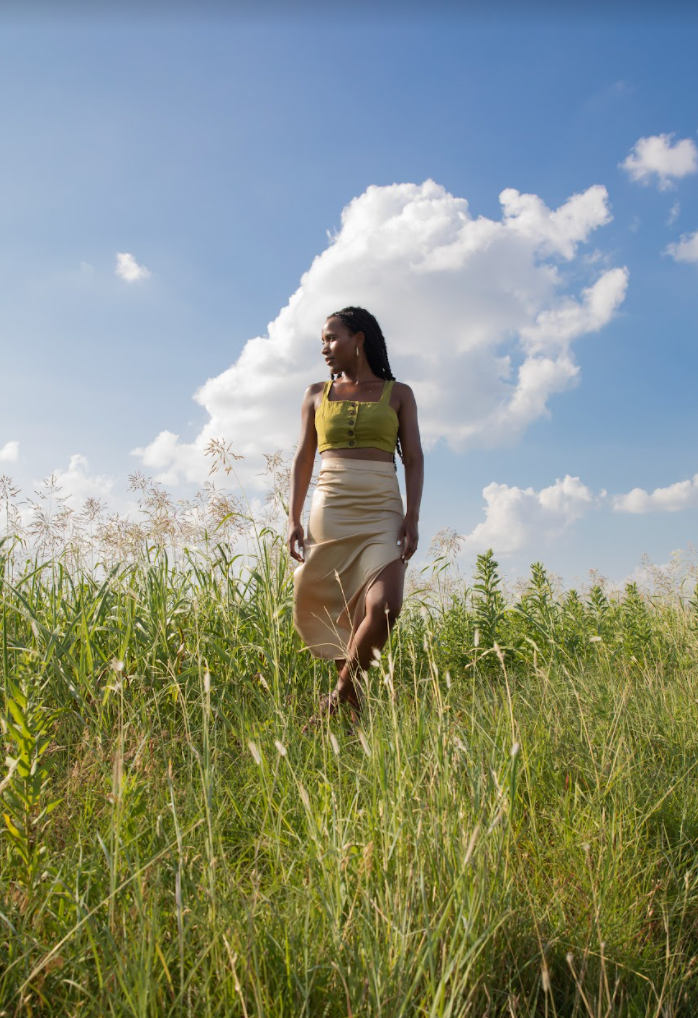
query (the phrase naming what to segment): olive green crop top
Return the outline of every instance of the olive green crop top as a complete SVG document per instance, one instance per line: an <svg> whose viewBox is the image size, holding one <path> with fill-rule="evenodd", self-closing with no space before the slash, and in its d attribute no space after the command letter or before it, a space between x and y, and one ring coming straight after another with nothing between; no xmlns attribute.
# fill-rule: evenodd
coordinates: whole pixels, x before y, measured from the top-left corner
<svg viewBox="0 0 698 1018"><path fill-rule="evenodd" d="M385 381L380 399L372 402L327 399L333 380L325 382L321 403L315 414L319 453L329 449L356 448L375 448L394 454L396 446L399 426L398 415L389 403L394 381Z"/></svg>

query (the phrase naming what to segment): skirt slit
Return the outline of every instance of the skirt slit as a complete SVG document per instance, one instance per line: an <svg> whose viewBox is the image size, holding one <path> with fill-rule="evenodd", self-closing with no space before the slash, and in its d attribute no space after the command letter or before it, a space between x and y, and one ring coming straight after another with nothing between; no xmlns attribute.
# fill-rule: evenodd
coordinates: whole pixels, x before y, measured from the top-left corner
<svg viewBox="0 0 698 1018"><path fill-rule="evenodd" d="M338 458L323 462L312 499L306 537L305 561L294 571L294 625L315 658L336 659L345 658L351 637L364 617L366 593L385 567L401 557L401 549L397 542L404 512L394 464L390 462Z"/></svg>

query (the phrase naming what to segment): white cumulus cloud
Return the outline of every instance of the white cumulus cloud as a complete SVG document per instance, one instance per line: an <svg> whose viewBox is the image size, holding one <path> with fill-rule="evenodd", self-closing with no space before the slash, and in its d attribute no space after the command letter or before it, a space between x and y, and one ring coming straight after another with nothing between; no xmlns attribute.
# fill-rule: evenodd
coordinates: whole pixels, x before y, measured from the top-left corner
<svg viewBox="0 0 698 1018"><path fill-rule="evenodd" d="M530 487L526 488L493 482L483 489L485 504L485 520L461 538L463 549L481 553L491 546L497 554L507 554L548 543L559 535L572 523L597 506L604 493L597 497L576 477L566 475L562 480L557 479L553 485L537 491Z"/></svg>
<svg viewBox="0 0 698 1018"><path fill-rule="evenodd" d="M4 446L0 448L0 462L17 462L19 459L19 441L8 441Z"/></svg>
<svg viewBox="0 0 698 1018"><path fill-rule="evenodd" d="M681 262L698 263L698 229L694 233L687 235L683 235L678 242L672 243L665 248L665 252L676 260Z"/></svg>
<svg viewBox="0 0 698 1018"><path fill-rule="evenodd" d="M693 478L681 481L665 487L656 488L651 493L637 486L628 493L614 496L612 502L613 508L617 511L639 514L655 511L664 511L675 512L685 509L698 507L698 473Z"/></svg>
<svg viewBox="0 0 698 1018"><path fill-rule="evenodd" d="M369 308L382 324L395 376L413 386L419 405L422 434L427 447L442 439L456 452L470 447L511 443L533 421L548 412L548 398L575 383L578 374L571 343L584 333L600 329L610 320L626 294L627 270L607 268L579 295L571 291L564 268L593 231L610 220L607 191L597 184L551 211L538 196L507 189L501 193L502 219L473 216L466 201L429 179L422 184L371 186L343 209L340 228L302 277L298 288L264 334L249 340L228 370L204 383L193 397L209 412L209 420L193 442L182 442L172 431L162 431L151 443L132 452L170 485L182 477L199 482L208 472L202 451L211 439L223 438L247 458L239 473L253 484L262 452L292 448L299 434L301 397L307 385L327 374L320 356L320 330L329 312L352 303Z"/></svg>
<svg viewBox="0 0 698 1018"><path fill-rule="evenodd" d="M115 274L124 281L130 283L141 281L151 276L150 270L144 266L137 263L134 257L131 253L116 253L116 263Z"/></svg>
<svg viewBox="0 0 698 1018"><path fill-rule="evenodd" d="M549 210L537 195L521 194L513 188L505 189L500 195L503 212L503 222L520 235L536 240L541 253L558 253L568 260L575 255L578 242L586 239L592 230L611 221L611 215L608 208L606 187L596 184L580 194L574 195L556 211Z"/></svg>
<svg viewBox="0 0 698 1018"><path fill-rule="evenodd" d="M692 139L683 139L673 142L674 134L670 133L641 138L636 142L628 156L620 166L627 171L632 180L647 184L656 178L660 190L667 190L675 186L674 181L698 171L698 148Z"/></svg>

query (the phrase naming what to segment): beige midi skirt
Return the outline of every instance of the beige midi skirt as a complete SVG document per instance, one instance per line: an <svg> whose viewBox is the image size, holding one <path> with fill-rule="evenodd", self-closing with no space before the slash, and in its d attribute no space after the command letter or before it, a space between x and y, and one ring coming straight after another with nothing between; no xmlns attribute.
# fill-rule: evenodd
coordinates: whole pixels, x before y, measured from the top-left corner
<svg viewBox="0 0 698 1018"><path fill-rule="evenodd" d="M322 461L318 482L312 497L305 544L305 561L294 571L294 625L313 655L318 658L335 659L345 658L352 634L363 618L365 593L384 568L401 557L401 546L397 543L404 513L395 467L392 462L339 458Z"/></svg>

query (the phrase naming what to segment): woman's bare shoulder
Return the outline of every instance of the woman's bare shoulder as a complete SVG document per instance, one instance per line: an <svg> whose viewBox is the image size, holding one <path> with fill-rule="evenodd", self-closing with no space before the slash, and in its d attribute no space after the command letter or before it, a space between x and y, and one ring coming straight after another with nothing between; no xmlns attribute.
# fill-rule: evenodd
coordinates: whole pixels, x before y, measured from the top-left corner
<svg viewBox="0 0 698 1018"><path fill-rule="evenodd" d="M316 382L310 384L307 388L304 394L303 401L304 404L311 404L317 407L318 399L322 394L326 383L324 382Z"/></svg>
<svg viewBox="0 0 698 1018"><path fill-rule="evenodd" d="M415 400L413 389L406 383L396 381L393 387L393 391L400 401L401 405L405 403L414 402Z"/></svg>

